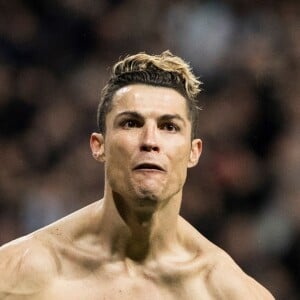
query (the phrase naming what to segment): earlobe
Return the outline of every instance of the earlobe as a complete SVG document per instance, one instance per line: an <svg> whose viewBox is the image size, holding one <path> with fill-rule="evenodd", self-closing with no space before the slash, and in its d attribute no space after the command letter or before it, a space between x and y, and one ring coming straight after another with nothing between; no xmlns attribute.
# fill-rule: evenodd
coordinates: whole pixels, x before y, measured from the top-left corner
<svg viewBox="0 0 300 300"><path fill-rule="evenodd" d="M90 145L91 149L94 159L98 161L103 162L105 161L105 154L104 139L103 135L99 133L92 133L90 139Z"/></svg>
<svg viewBox="0 0 300 300"><path fill-rule="evenodd" d="M202 143L201 139L194 139L192 142L191 148L190 155L188 163L188 168L191 168L195 166L198 162L201 155L202 149Z"/></svg>

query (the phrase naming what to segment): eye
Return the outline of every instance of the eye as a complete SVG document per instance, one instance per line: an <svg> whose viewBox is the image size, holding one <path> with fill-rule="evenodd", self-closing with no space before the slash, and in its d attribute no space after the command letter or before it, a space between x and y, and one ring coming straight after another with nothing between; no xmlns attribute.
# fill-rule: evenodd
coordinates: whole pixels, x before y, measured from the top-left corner
<svg viewBox="0 0 300 300"><path fill-rule="evenodd" d="M180 130L179 126L175 124L172 122L165 122L167 123L163 123L160 127L163 131L164 130L171 132L178 132Z"/></svg>
<svg viewBox="0 0 300 300"><path fill-rule="evenodd" d="M140 127L140 125L139 121L131 119L127 120L125 120L121 122L121 127L125 128L123 129L128 129L133 128Z"/></svg>

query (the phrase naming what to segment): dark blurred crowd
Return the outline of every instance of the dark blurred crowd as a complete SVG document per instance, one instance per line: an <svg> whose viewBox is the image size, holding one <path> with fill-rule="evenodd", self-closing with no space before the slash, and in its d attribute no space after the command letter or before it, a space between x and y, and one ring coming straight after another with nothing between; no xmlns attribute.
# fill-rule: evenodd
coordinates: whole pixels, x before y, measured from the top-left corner
<svg viewBox="0 0 300 300"><path fill-rule="evenodd" d="M200 136L204 143L204 152L198 166L190 171L184 194L182 213L200 232L225 250L250 274L271 290L277 299L300 299L300 190L299 186L300 170L300 83L300 6L298 1L273 1L237 0L210 1L140 0L71 0L57 1L11 0L0 2L0 245L8 241L30 232L102 197L103 187L103 166L94 162L89 149L89 134L96 130L96 111L101 89L109 75L109 67L120 57L142 51L157 54L167 49L189 61L204 84L199 103L201 107L199 124Z"/></svg>

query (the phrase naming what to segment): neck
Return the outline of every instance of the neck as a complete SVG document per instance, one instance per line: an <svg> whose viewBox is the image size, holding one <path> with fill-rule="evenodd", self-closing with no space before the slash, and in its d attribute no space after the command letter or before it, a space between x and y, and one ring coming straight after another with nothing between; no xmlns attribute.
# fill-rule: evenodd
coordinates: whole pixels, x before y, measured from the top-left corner
<svg viewBox="0 0 300 300"><path fill-rule="evenodd" d="M142 261L150 258L154 258L162 254L171 250L171 248L178 244L178 229L177 225L182 194L181 191L170 199L160 202L156 202L151 199L135 199L135 201L128 201L132 199L124 199L119 194L111 192L106 192L104 197L102 210L103 218L101 218L102 228L107 228L106 232L106 236L111 247L111 251L120 255L136 261Z"/></svg>

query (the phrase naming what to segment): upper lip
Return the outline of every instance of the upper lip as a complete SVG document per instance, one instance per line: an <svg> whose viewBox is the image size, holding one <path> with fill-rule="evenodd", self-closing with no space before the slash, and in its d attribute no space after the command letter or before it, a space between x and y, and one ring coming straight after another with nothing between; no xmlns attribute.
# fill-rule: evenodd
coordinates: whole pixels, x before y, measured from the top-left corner
<svg viewBox="0 0 300 300"><path fill-rule="evenodd" d="M163 167L160 165L156 163L150 162L144 162L137 164L133 169L133 170L142 169L155 169L161 171L165 171Z"/></svg>

